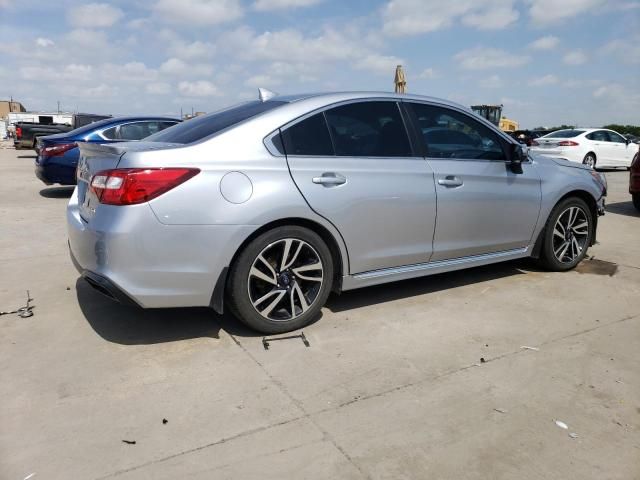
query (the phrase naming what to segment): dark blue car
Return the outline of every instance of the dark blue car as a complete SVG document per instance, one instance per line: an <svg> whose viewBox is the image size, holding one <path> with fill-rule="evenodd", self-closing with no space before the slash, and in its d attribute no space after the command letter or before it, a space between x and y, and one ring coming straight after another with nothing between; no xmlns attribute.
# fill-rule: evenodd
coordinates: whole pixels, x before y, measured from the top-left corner
<svg viewBox="0 0 640 480"><path fill-rule="evenodd" d="M180 123L179 119L167 117L116 117L95 122L65 133L39 137L36 150L37 154L35 171L38 178L46 184L76 185L75 173L79 157L78 142L106 143L139 140L159 131Z"/></svg>

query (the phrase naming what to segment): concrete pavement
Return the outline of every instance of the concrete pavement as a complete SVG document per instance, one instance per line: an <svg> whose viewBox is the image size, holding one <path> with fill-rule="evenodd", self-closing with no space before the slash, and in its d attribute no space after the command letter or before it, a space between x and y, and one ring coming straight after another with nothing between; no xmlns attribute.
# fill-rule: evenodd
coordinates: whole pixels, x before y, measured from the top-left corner
<svg viewBox="0 0 640 480"><path fill-rule="evenodd" d="M304 330L311 347L297 340L280 341L264 351L260 338L228 316L218 317L206 309L143 311L120 306L92 291L77 275L67 255L64 211L70 189L44 186L33 174L33 151L0 150L0 310L23 306L28 288L36 306L30 319L8 314L0 318L0 479L21 479L34 472L34 480L72 478L159 479L188 478L431 479L590 478L625 479L640 478L640 219L625 190L628 172L607 172L610 188L607 215L600 220L599 242L589 253L608 264L586 263L576 271L561 274L542 271L527 262L514 262L360 290L332 297L320 320ZM556 419L568 424L568 431L555 426Z"/></svg>

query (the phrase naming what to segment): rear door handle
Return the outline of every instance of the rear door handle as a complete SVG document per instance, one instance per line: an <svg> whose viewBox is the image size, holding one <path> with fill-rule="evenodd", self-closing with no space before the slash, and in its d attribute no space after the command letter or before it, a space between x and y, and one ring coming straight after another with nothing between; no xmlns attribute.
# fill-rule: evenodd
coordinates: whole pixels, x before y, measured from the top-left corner
<svg viewBox="0 0 640 480"><path fill-rule="evenodd" d="M438 179L438 184L443 186L450 187L458 187L463 185L463 181L457 177L452 176L448 176L442 179Z"/></svg>
<svg viewBox="0 0 640 480"><path fill-rule="evenodd" d="M332 172L325 172L319 177L313 177L312 181L314 184L318 184L329 187L341 185L346 183L347 179L343 176L339 174Z"/></svg>

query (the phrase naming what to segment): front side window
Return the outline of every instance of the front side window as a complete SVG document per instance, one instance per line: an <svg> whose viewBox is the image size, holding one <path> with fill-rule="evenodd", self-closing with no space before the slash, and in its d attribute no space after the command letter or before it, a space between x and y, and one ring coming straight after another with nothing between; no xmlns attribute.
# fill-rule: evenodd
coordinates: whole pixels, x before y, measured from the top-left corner
<svg viewBox="0 0 640 480"><path fill-rule="evenodd" d="M428 158L452 158L498 160L506 160L506 158L501 141L496 133L469 116L451 109L431 105L412 103L411 107L415 114L419 130L426 145Z"/></svg>
<svg viewBox="0 0 640 480"><path fill-rule="evenodd" d="M302 155L333 156L334 152L326 121L323 113L319 113L308 118L288 128L281 133L285 151L287 155Z"/></svg>
<svg viewBox="0 0 640 480"><path fill-rule="evenodd" d="M619 143L626 143L626 140L620 135L614 132L610 131L607 132L609 139L610 142Z"/></svg>
<svg viewBox="0 0 640 480"><path fill-rule="evenodd" d="M413 156L408 136L398 106L395 102L372 101L349 104L329 109L325 113L336 155L354 157L408 157Z"/></svg>

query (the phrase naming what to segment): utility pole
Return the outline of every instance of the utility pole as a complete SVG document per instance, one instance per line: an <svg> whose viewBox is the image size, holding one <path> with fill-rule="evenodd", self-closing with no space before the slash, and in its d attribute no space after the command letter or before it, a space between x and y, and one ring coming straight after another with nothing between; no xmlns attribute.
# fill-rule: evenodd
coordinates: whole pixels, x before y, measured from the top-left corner
<svg viewBox="0 0 640 480"><path fill-rule="evenodd" d="M60 114L60 102L58 99L57 104L57 113Z"/></svg>

